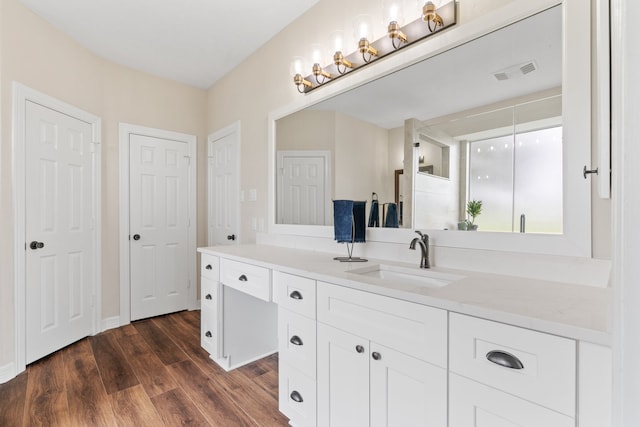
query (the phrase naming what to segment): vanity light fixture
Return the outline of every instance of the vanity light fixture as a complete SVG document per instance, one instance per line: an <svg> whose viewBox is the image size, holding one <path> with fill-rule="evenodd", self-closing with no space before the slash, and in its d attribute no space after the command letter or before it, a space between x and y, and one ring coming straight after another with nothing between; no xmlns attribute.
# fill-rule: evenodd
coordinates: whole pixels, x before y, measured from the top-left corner
<svg viewBox="0 0 640 427"><path fill-rule="evenodd" d="M293 58L291 63L290 70L290 74L293 75L293 81L297 88L298 92L303 93L308 89L312 89L313 87L312 83L304 78L302 74L304 68L304 58L299 56Z"/></svg>
<svg viewBox="0 0 640 427"><path fill-rule="evenodd" d="M436 30L438 26L442 27L444 24L443 18L437 13L437 8L435 4L431 1L427 1L424 5L422 9L422 20L426 22L429 30L432 34ZM431 27L433 23L433 28Z"/></svg>
<svg viewBox="0 0 640 427"><path fill-rule="evenodd" d="M323 66L321 49L315 48L311 55L313 67L298 67L296 71L292 73L297 90L301 93L307 93L368 64L373 62L402 48L429 37L442 30L456 24L456 0L429 0L421 7L417 4L412 14L416 19L405 24L403 20L403 12L409 11L409 7L403 7L403 2L416 0L383 0L384 12L383 22L387 22L386 32L382 37L375 39L373 35L374 27L372 18L367 15L359 15L354 21L354 44L357 44L357 49L351 53L345 52L344 47L348 45L342 36L337 37L332 33L329 42L329 49L322 54L329 54L328 65ZM309 74L305 75L301 70L307 70Z"/></svg>
<svg viewBox="0 0 640 427"><path fill-rule="evenodd" d="M388 26L388 36L391 38L393 47L396 49L400 48L402 43L407 43L408 41L407 36L400 30L400 26L397 21L391 21ZM397 45L395 44L397 40Z"/></svg>
<svg viewBox="0 0 640 427"><path fill-rule="evenodd" d="M318 44L311 45L311 55L313 63L312 69L312 73L315 78L316 82L320 85L333 78L334 77L321 66L321 62L323 58L323 54L324 50L322 45Z"/></svg>
<svg viewBox="0 0 640 427"><path fill-rule="evenodd" d="M354 64L344 57L346 56L343 54L345 42L344 34L342 30L337 30L332 32L329 39L329 44L331 48L330 53L333 54L333 61L336 68L337 72L341 75L345 74L349 70L354 68Z"/></svg>
<svg viewBox="0 0 640 427"><path fill-rule="evenodd" d="M408 42L406 34L402 32L401 27L403 20L403 0L384 0L383 5L383 12L385 16L385 22L389 22L387 29L387 35L391 40L393 48L397 49Z"/></svg>
<svg viewBox="0 0 640 427"><path fill-rule="evenodd" d="M367 63L371 62L374 58L378 56L378 51L375 47L371 46L370 40L372 39L372 31L373 25L371 17L368 15L360 15L355 18L354 29L355 36L358 41L358 50L362 56L363 61Z"/></svg>

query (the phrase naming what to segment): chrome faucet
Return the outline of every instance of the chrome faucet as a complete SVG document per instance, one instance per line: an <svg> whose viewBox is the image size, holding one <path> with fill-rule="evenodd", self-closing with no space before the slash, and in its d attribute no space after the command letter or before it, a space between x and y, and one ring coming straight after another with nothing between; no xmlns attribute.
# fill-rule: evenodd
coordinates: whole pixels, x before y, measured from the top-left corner
<svg viewBox="0 0 640 427"><path fill-rule="evenodd" d="M430 268L429 255L429 236L426 234L424 234L418 230L414 231L420 236L413 239L410 244L409 249L414 250L417 242L420 246L422 255L421 258L420 268L424 268L426 269Z"/></svg>

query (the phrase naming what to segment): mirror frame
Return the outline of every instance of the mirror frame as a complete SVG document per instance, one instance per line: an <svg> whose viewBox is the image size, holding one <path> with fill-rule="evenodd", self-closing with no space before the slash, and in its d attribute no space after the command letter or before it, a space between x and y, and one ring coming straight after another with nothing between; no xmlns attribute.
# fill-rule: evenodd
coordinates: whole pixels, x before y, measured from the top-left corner
<svg viewBox="0 0 640 427"><path fill-rule="evenodd" d="M536 0L527 2L512 2L488 14L449 29L436 37L429 38L423 42L347 76L319 90L303 96L291 104L271 112L268 117L268 145L269 163L268 234L333 239L333 226L276 224L276 190L275 186L276 120L336 95L362 85L519 21L554 6L561 5L563 16L563 70L562 83L563 141L573 141L563 144L563 235L456 231L450 230L427 230L431 238L432 245L458 248L585 257L591 257L591 182L582 178L583 165L590 165L591 153L591 5L583 0ZM406 244L414 235L413 228L399 229L367 228L367 238L368 242L397 243Z"/></svg>

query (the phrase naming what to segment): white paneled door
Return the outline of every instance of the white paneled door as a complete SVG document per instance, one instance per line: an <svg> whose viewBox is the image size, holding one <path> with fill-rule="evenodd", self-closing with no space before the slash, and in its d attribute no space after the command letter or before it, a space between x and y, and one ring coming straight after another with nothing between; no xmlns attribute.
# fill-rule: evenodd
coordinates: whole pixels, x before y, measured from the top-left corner
<svg viewBox="0 0 640 427"><path fill-rule="evenodd" d="M209 166L208 189L209 205L208 209L209 215L208 221L209 231L209 245L230 245L238 242L238 194L239 190L238 181L238 132L226 133L219 138L211 135L209 139L208 156Z"/></svg>
<svg viewBox="0 0 640 427"><path fill-rule="evenodd" d="M65 346L91 334L93 330L93 284L95 269L95 221L93 185L95 162L95 148L92 142L92 128L90 124L27 100L26 104L25 151L25 226L26 248L25 271L26 287L25 291L26 307L26 363L30 363Z"/></svg>
<svg viewBox="0 0 640 427"><path fill-rule="evenodd" d="M289 151L279 151L277 155L278 159L277 187L278 191L278 223L289 224L316 225L326 225L331 224L327 211L329 196L328 173L330 157L327 153L321 152Z"/></svg>
<svg viewBox="0 0 640 427"><path fill-rule="evenodd" d="M188 155L188 144L184 142L142 135L130 134L130 208L129 219L131 320L135 320L188 309L188 292L189 284L188 261L189 195L189 177L190 159Z"/></svg>

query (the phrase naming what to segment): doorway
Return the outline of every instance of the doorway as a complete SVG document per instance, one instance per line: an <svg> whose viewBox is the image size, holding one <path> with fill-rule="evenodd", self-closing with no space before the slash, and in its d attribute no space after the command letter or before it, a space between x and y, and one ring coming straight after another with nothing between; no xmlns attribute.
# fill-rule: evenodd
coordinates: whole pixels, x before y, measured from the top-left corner
<svg viewBox="0 0 640 427"><path fill-rule="evenodd" d="M195 158L196 136L120 123L120 324L126 324L131 321L196 307L196 210L195 187L196 165Z"/></svg>

